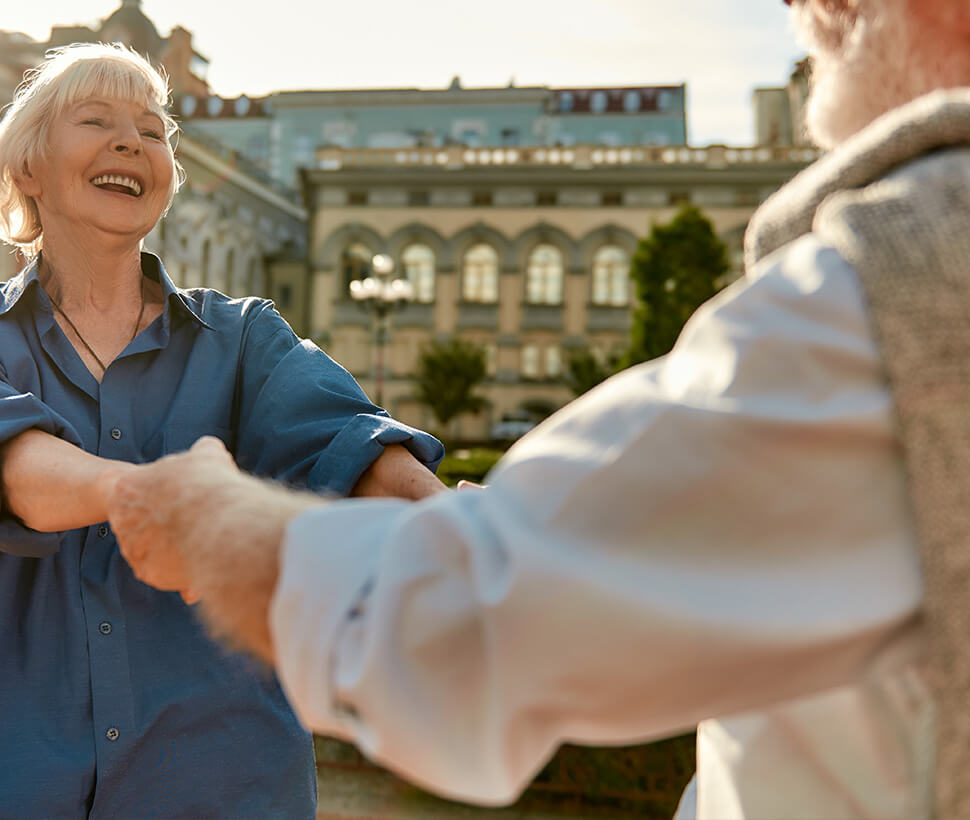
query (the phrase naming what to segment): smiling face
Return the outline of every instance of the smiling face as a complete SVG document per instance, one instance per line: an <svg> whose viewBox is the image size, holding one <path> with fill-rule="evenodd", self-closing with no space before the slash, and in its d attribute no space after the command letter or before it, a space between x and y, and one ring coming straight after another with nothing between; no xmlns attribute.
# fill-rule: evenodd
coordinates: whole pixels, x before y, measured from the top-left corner
<svg viewBox="0 0 970 820"><path fill-rule="evenodd" d="M99 236L129 237L136 244L154 227L169 202L175 174L174 158L162 117L146 104L121 99L94 97L69 105L50 124L46 150L39 152L17 183L22 191L33 199L38 209L45 237L69 237L83 230L85 237Z"/></svg>

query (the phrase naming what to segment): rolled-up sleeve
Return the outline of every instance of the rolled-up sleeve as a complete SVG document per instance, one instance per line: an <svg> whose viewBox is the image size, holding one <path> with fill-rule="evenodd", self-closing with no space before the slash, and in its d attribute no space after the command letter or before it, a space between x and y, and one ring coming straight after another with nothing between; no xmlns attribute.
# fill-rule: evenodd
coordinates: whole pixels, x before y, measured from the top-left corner
<svg viewBox="0 0 970 820"><path fill-rule="evenodd" d="M482 490L441 494L415 504L339 501L305 513L288 529L271 617L278 672L298 715L312 728L354 740L366 753L412 780L452 797L490 804L512 800L561 742L632 743L683 730L708 717L730 714L858 679L880 646L914 621L921 599L919 570L900 454L892 427L891 402L855 273L834 251L808 239L762 271L762 277L733 287L698 312L668 357L622 373L567 407L514 446Z"/></svg>
<svg viewBox="0 0 970 820"><path fill-rule="evenodd" d="M371 403L351 375L310 341L301 341L271 305L263 303L251 318L242 355L239 392L239 432L236 455L239 465L251 472L322 492L345 496L387 445L401 444L432 472L445 454L443 446L435 437L390 418L386 412Z"/></svg>
<svg viewBox="0 0 970 820"><path fill-rule="evenodd" d="M6 374L0 366L0 447L21 433L31 429L37 429L61 438L80 447L80 438L69 422L45 404L34 394L21 392L8 383ZM12 515L4 503L0 518L0 552L22 557L46 557L57 552L63 533L41 533L26 527Z"/></svg>

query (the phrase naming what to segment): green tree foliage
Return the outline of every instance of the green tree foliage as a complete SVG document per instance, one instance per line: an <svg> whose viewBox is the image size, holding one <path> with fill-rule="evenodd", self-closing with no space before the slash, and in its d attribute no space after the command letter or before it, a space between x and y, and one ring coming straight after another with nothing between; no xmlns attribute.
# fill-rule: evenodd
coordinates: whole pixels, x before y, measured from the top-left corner
<svg viewBox="0 0 970 820"><path fill-rule="evenodd" d="M484 349L477 345L457 339L443 343L435 342L421 352L415 379L419 400L430 408L436 419L442 426L446 426L461 413L479 411L486 401L472 391L486 377L486 359Z"/></svg>
<svg viewBox="0 0 970 820"><path fill-rule="evenodd" d="M631 273L639 299L631 335L631 347L623 364L628 365L658 357L669 352L684 325L695 310L717 292L729 268L726 245L716 236L712 224L695 206L685 205L669 224L654 226L649 236L641 240L631 263Z"/></svg>
<svg viewBox="0 0 970 820"><path fill-rule="evenodd" d="M476 448L469 450L460 450L448 452L443 459L437 471L438 478L449 487L453 487L462 479L481 484L487 474L503 455L503 450L488 448Z"/></svg>
<svg viewBox="0 0 970 820"><path fill-rule="evenodd" d="M614 373L619 366L618 357L613 356L605 363L601 362L589 348L584 347L572 351L567 358L565 373L565 379L568 385L575 395L579 396L596 386Z"/></svg>

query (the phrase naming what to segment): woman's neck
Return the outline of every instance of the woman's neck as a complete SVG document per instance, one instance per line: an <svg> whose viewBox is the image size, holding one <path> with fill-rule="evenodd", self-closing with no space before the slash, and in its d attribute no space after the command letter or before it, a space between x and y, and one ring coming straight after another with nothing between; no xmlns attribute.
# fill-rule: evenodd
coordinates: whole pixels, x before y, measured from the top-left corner
<svg viewBox="0 0 970 820"><path fill-rule="evenodd" d="M56 241L50 242L45 235L39 270L40 283L51 297L64 308L82 312L110 312L126 304L141 300L142 277L139 247L119 249L63 247Z"/></svg>

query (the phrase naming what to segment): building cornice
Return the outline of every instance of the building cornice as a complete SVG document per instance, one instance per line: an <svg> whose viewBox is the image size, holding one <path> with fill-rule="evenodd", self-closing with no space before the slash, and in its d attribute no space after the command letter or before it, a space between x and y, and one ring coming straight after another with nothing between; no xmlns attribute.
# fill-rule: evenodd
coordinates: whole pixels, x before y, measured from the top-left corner
<svg viewBox="0 0 970 820"><path fill-rule="evenodd" d="M718 145L705 147L666 147L652 146L615 148L581 145L568 148L492 148L472 149L456 146L437 149L405 149L395 150L322 148L317 153L317 167L304 172L306 181L317 186L354 184L420 184L424 186L459 184L467 185L540 184L544 181L559 185L603 184L626 187L644 184L723 182L738 184L787 179L821 155L816 149L801 147L732 148Z"/></svg>
<svg viewBox="0 0 970 820"><path fill-rule="evenodd" d="M305 222L308 218L307 210L293 203L266 185L252 178L187 135L183 132L179 140L178 153L199 163L221 178L233 184L293 217Z"/></svg>

